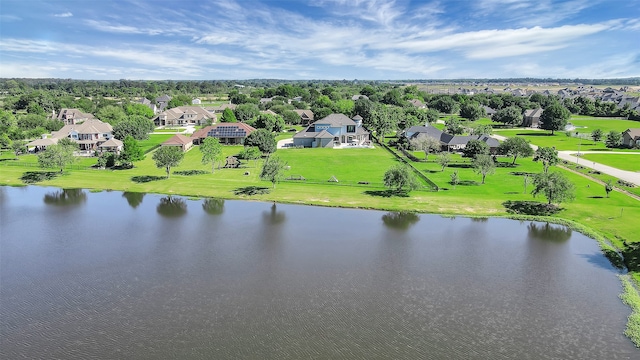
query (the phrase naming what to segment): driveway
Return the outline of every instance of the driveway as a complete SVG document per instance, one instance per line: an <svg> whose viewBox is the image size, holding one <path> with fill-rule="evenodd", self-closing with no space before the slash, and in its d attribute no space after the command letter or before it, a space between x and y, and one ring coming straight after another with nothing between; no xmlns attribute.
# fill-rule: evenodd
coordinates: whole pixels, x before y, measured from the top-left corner
<svg viewBox="0 0 640 360"><path fill-rule="evenodd" d="M610 166L583 159L575 155L579 152L575 151L558 151L558 157L563 160L569 161L585 167L590 168L634 184L640 187L640 173L618 169ZM592 153L603 154L615 154L640 155L640 153L624 152L613 152L591 151L581 151L580 154ZM506 137L499 135L491 135L491 136L501 141L505 141ZM538 147L535 145L531 144L531 147L536 151Z"/></svg>
<svg viewBox="0 0 640 360"><path fill-rule="evenodd" d="M287 139L284 139L277 142L277 149L281 149L291 147L293 146L293 139L291 138Z"/></svg>

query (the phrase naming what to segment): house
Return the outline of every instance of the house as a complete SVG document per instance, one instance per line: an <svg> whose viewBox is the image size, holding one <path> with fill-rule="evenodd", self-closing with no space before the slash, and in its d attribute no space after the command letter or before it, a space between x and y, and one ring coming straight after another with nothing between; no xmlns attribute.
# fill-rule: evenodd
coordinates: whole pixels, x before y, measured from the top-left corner
<svg viewBox="0 0 640 360"><path fill-rule="evenodd" d="M220 123L215 125L205 127L193 133L191 137L195 144L200 144L207 137L213 137L218 138L221 144L235 145L239 145L243 144L247 136L256 130L256 129L244 123Z"/></svg>
<svg viewBox="0 0 640 360"><path fill-rule="evenodd" d="M143 97L136 102L145 105L151 109L153 111L154 115L157 114L158 110L158 108L156 105L146 98Z"/></svg>
<svg viewBox="0 0 640 360"><path fill-rule="evenodd" d="M96 118L91 114L82 112L81 110L73 108L62 108L58 114L55 119L62 121L66 125L70 125L79 124L87 120Z"/></svg>
<svg viewBox="0 0 640 360"><path fill-rule="evenodd" d="M415 107L421 109L425 109L427 108L426 104L424 104L421 100L417 99L411 99L413 100L409 100L408 102Z"/></svg>
<svg viewBox="0 0 640 360"><path fill-rule="evenodd" d="M98 150L99 146L113 137L112 132L113 130L111 125L96 119L89 119L80 124L66 125L58 131L52 133L52 138L61 139L67 137L79 144L79 151L93 151Z"/></svg>
<svg viewBox="0 0 640 360"><path fill-rule="evenodd" d="M26 144L26 146L29 152L37 152L45 150L48 146L54 145L58 143L59 138L47 138L43 136L41 139L34 140Z"/></svg>
<svg viewBox="0 0 640 360"><path fill-rule="evenodd" d="M422 137L429 137L434 138L440 141L442 151L455 151L464 149L469 141L473 139L485 142L489 147L492 154L496 154L499 146L499 141L487 135L473 136L461 136L448 134L432 126L426 125L428 126L413 126L407 129L403 132L403 136L410 140Z"/></svg>
<svg viewBox="0 0 640 360"><path fill-rule="evenodd" d="M156 98L155 101L157 105L157 111L160 112L164 111L164 110L168 105L172 98L172 97L166 94Z"/></svg>
<svg viewBox="0 0 640 360"><path fill-rule="evenodd" d="M206 124L208 120L215 121L215 115L201 107L197 106L182 106L174 108L162 112L152 119L156 126L175 126L198 125Z"/></svg>
<svg viewBox="0 0 640 360"><path fill-rule="evenodd" d="M640 147L640 128L634 128L632 129L628 129L622 133L623 139L623 143L625 146L632 147Z"/></svg>
<svg viewBox="0 0 640 360"><path fill-rule="evenodd" d="M527 127L539 127L540 122L540 118L543 112L543 108L538 108L536 109L531 109L525 110L524 114L523 115L523 121L522 126Z"/></svg>
<svg viewBox="0 0 640 360"><path fill-rule="evenodd" d="M209 111L211 111L215 113L223 113L225 109L230 108L228 109L235 110L237 106L238 105L229 103L227 104L223 104L219 106L211 108Z"/></svg>
<svg viewBox="0 0 640 360"><path fill-rule="evenodd" d="M111 152L117 154L121 153L120 152L123 148L123 142L115 138L111 138L97 147L100 152Z"/></svg>
<svg viewBox="0 0 640 360"><path fill-rule="evenodd" d="M492 118L492 117L496 112L497 111L487 106L482 106L482 107L484 110L487 117Z"/></svg>
<svg viewBox="0 0 640 360"><path fill-rule="evenodd" d="M161 146L173 146L181 148L182 151L187 151L193 146L193 142L192 138L185 136L181 134L176 134L161 144Z"/></svg>
<svg viewBox="0 0 640 360"><path fill-rule="evenodd" d="M366 99L368 100L369 98L368 96L360 94L355 94L357 95L353 95L351 99L353 101L355 101L361 98Z"/></svg>
<svg viewBox="0 0 640 360"><path fill-rule="evenodd" d="M310 124L314 121L314 114L311 110L299 109L292 110L300 116L300 124L304 126L308 126Z"/></svg>
<svg viewBox="0 0 640 360"><path fill-rule="evenodd" d="M363 128L361 124L349 118L343 114L331 114L320 120L314 122L301 131L295 134L293 138L293 143L295 147L333 147L347 145L355 146L362 145L369 145L370 135L368 131Z"/></svg>

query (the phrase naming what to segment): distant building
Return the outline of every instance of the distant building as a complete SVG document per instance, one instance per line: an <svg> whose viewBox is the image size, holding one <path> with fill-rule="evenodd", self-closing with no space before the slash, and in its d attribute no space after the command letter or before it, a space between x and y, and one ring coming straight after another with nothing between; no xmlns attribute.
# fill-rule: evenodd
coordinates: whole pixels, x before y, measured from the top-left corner
<svg viewBox="0 0 640 360"><path fill-rule="evenodd" d="M543 112L543 108L538 108L536 109L531 109L525 110L524 114L523 115L523 121L522 126L527 127L539 127L540 123L540 119Z"/></svg>
<svg viewBox="0 0 640 360"><path fill-rule="evenodd" d="M185 136L181 134L176 134L161 144L161 146L170 146L179 147L182 151L186 151L190 149L193 145L193 141L192 138Z"/></svg>
<svg viewBox="0 0 640 360"><path fill-rule="evenodd" d="M200 144L207 137L211 137L218 138L221 144L234 145L242 145L247 137L256 129L244 123L220 123L215 125L205 127L193 133L191 137L196 144Z"/></svg>
<svg viewBox="0 0 640 360"><path fill-rule="evenodd" d="M78 109L72 108L62 108L55 119L62 121L66 125L70 125L79 124L87 120L91 119L95 119L94 115L89 113L85 113Z"/></svg>
<svg viewBox="0 0 640 360"><path fill-rule="evenodd" d="M198 125L206 124L210 120L214 123L216 118L215 115L199 106L182 106L174 108L162 112L152 119L156 127L157 126L175 126Z"/></svg>

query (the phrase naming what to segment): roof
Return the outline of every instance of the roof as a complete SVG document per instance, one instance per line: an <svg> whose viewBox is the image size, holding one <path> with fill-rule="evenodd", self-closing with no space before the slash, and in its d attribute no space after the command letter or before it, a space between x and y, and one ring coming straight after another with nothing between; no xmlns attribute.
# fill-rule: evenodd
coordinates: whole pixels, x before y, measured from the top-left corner
<svg viewBox="0 0 640 360"><path fill-rule="evenodd" d="M543 110L542 108L539 108L535 109L529 109L525 110L524 115L524 116L529 117L540 117L542 114Z"/></svg>
<svg viewBox="0 0 640 360"><path fill-rule="evenodd" d="M325 130L318 132L315 131L315 127L311 126L297 133L293 136L294 139L307 138L328 138L333 139L334 135L330 133Z"/></svg>
<svg viewBox="0 0 640 360"><path fill-rule="evenodd" d="M172 98L172 97L166 94L156 98L156 102L169 102Z"/></svg>
<svg viewBox="0 0 640 360"><path fill-rule="evenodd" d="M162 116L166 116L166 121L170 121L180 119L186 114L194 116L189 118L189 120L201 121L205 119L215 119L214 114L199 106L180 106L162 112L152 119L154 121Z"/></svg>
<svg viewBox="0 0 640 360"><path fill-rule="evenodd" d="M630 137L635 139L636 138L640 137L640 128L630 128L632 129L628 129L622 134L628 134Z"/></svg>
<svg viewBox="0 0 640 360"><path fill-rule="evenodd" d="M293 111L297 113L300 117L304 117L308 118L312 120L314 119L314 114L311 110L301 109L294 109Z"/></svg>
<svg viewBox="0 0 640 360"><path fill-rule="evenodd" d="M354 121L345 115L343 114L334 114L329 115L322 119L316 121L311 125L324 124L328 124L332 127L339 127L347 125L357 125Z"/></svg>
<svg viewBox="0 0 640 360"><path fill-rule="evenodd" d="M222 138L232 138L245 137L252 133L256 129L249 125L244 123L221 123L214 125L205 127L193 133L191 139L202 139L208 137L208 136Z"/></svg>
<svg viewBox="0 0 640 360"><path fill-rule="evenodd" d="M361 98L368 99L369 99L368 96L360 94L357 94L352 96L352 100L355 101Z"/></svg>
<svg viewBox="0 0 640 360"><path fill-rule="evenodd" d="M55 138L45 138L43 139L38 139L33 141L26 144L27 147L44 146L56 145L59 139Z"/></svg>
<svg viewBox="0 0 640 360"><path fill-rule="evenodd" d="M192 138L187 137L181 134L177 134L175 135L164 142L163 141L162 145L183 145L187 144L192 143Z"/></svg>
<svg viewBox="0 0 640 360"><path fill-rule="evenodd" d="M123 142L115 138L110 138L112 139L108 140L100 145L99 146L100 148L107 147L119 147L123 146Z"/></svg>
<svg viewBox="0 0 640 360"><path fill-rule="evenodd" d="M66 125L56 132L51 133L53 138L61 138L68 137L70 133L75 131L79 134L87 134L108 133L112 133L112 126L109 124L96 119L89 119L84 122L80 124L74 124Z"/></svg>
<svg viewBox="0 0 640 360"><path fill-rule="evenodd" d="M85 119L89 119L94 118L94 115L89 113L85 113L78 109L74 108L62 108L59 112L56 118L59 120L63 120L71 118L80 120Z"/></svg>

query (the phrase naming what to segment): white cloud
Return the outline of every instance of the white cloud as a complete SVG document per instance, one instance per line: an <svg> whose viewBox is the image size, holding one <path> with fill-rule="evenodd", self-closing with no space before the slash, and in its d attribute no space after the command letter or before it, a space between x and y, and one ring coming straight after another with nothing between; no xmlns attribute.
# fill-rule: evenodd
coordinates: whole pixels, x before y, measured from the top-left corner
<svg viewBox="0 0 640 360"><path fill-rule="evenodd" d="M72 17L74 15L70 12L67 12L63 13L55 14L52 16L62 18Z"/></svg>

